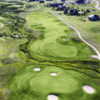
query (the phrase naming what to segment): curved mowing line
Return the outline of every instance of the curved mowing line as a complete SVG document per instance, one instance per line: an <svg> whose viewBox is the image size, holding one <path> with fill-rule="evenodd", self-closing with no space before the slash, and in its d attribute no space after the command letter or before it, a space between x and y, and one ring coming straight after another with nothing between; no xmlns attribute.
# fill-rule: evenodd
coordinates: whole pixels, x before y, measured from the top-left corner
<svg viewBox="0 0 100 100"><path fill-rule="evenodd" d="M49 11L51 14L55 16L67 26L68 26L75 31L79 38L86 44L91 48L92 48L93 52L94 50L97 55L92 56L92 57L97 59L100 60L100 53L98 49L97 51L97 48L85 40L81 35L80 31L73 26L66 22L65 22L64 18L58 15L58 14L51 11Z"/></svg>

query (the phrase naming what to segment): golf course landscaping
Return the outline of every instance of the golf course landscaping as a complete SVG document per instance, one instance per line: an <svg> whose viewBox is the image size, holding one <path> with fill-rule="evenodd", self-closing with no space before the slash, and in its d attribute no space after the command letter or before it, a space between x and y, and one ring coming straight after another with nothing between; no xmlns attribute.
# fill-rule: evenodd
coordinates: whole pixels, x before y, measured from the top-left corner
<svg viewBox="0 0 100 100"><path fill-rule="evenodd" d="M94 100L98 100L99 95L98 95L100 91L100 88L97 88L98 85L96 85L96 82L91 78L86 75L75 71L70 69L65 70L62 68L58 67L51 65L53 66L49 66L42 64L44 65L33 65L29 66L18 72L18 74L13 80L9 87L11 91L12 95L10 96L9 100L43 100L47 100L48 95L53 95L57 96L59 100ZM89 88L93 91L89 93L88 90L88 89ZM86 89L85 88L85 87L89 87ZM36 68L38 69L40 70L36 70Z"/></svg>
<svg viewBox="0 0 100 100"><path fill-rule="evenodd" d="M31 41L28 47L28 49L32 57L42 60L74 60L81 59L79 60L87 59L91 59L90 57L92 54L93 53L89 47L79 40L78 40L76 35L75 32L67 27L54 16L49 13L50 12L42 11L36 11L38 12L34 12L26 16L28 26L41 32L42 33L40 37L41 38L36 39L35 41Z"/></svg>
<svg viewBox="0 0 100 100"><path fill-rule="evenodd" d="M0 36L0 100L99 100L100 96L100 61L91 57L94 55L96 55L94 51L85 43L79 38L74 29L66 25L60 20L59 21L58 17L53 15L50 11L54 11L50 9L49 9L41 4L37 3L38 2L32 3L30 2L28 6L27 11L22 13L18 14L12 12L11 14L6 13L4 14L0 17L0 31L1 29ZM75 22L68 16L67 16L65 20L71 21ZM33 4L34 4L34 8L31 8ZM65 16L59 14L59 16L61 16L65 17ZM77 27L81 27L81 24L77 24L80 25Z"/></svg>

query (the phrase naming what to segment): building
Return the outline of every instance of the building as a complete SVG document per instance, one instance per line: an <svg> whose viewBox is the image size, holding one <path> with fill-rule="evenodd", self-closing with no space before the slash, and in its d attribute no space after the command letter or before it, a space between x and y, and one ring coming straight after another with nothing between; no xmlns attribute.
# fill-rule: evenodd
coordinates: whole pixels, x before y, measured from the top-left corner
<svg viewBox="0 0 100 100"><path fill-rule="evenodd" d="M79 4L85 4L90 3L90 0L77 0L76 3Z"/></svg>
<svg viewBox="0 0 100 100"><path fill-rule="evenodd" d="M78 15L78 10L76 9L70 9L69 12L70 15L74 16L78 16L79 14Z"/></svg>
<svg viewBox="0 0 100 100"><path fill-rule="evenodd" d="M98 15L89 15L88 18L90 21L100 21L100 16Z"/></svg>
<svg viewBox="0 0 100 100"><path fill-rule="evenodd" d="M68 14L68 12L70 8L68 7L67 6L64 10L64 14Z"/></svg>
<svg viewBox="0 0 100 100"><path fill-rule="evenodd" d="M40 3L45 3L45 0L39 0Z"/></svg>
<svg viewBox="0 0 100 100"><path fill-rule="evenodd" d="M32 2L37 0L29 0L29 2Z"/></svg>

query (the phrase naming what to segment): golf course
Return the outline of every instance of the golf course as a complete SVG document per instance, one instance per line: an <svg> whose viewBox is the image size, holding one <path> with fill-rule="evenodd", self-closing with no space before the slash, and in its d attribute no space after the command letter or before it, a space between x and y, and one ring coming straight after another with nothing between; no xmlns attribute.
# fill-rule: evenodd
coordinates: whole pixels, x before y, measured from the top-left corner
<svg viewBox="0 0 100 100"><path fill-rule="evenodd" d="M99 26L100 22L91 22L86 19L87 15L72 16L69 11L73 10L78 11L73 7L81 8L84 13L88 6L77 6L79 5L74 6L72 4L65 8L69 10L68 14L65 15L63 11L57 11L56 7L50 7L49 2L43 3L44 1L35 2L31 1L17 1L11 2L13 1L1 2L0 0L0 6L2 10L0 13L0 71L0 100L100 100L100 61L98 53L99 51L97 47L99 43L99 31L100 33ZM92 40L97 42L93 42L96 46L91 43ZM89 3L89 7L93 6ZM53 6L55 6L56 3L53 3Z"/></svg>
<svg viewBox="0 0 100 100"><path fill-rule="evenodd" d="M32 13L27 16L26 17L28 26L29 26L34 29L36 29L41 32L41 31L43 32L40 37L40 38L34 41L31 41L31 42L28 47L30 54L34 57L41 60L74 60L81 59L79 60L87 59L91 59L91 57L90 57L93 52L89 47L82 42L80 41L74 41L74 38L76 38L75 32L71 29L67 27L60 21L54 16L48 12L44 11L40 12L39 11L35 12ZM86 55L83 54L85 53ZM35 19L37 20L34 20Z"/></svg>

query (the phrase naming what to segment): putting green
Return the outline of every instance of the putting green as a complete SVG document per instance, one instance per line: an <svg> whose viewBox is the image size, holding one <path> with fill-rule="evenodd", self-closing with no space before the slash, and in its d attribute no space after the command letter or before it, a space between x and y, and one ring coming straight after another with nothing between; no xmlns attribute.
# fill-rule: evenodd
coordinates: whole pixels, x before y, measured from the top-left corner
<svg viewBox="0 0 100 100"><path fill-rule="evenodd" d="M92 80L92 79L87 76L86 75L76 71L69 69L71 70L64 70L63 68L59 67L59 68L55 66L39 65L32 65L25 68L18 72L14 79L12 80L10 85L9 88L11 91L12 92L10 96L9 95L9 100L33 100L33 97L36 100L46 100L46 99L49 94L54 94L59 96L60 100L79 100L94 100L99 90L96 87L96 94L94 91L94 95L90 95L90 94L85 92L82 88L84 86L90 85L91 89L93 86L94 90L96 86ZM37 69L39 68L41 70L36 70L37 67Z"/></svg>
<svg viewBox="0 0 100 100"><path fill-rule="evenodd" d="M31 90L33 87L33 91L45 93L71 93L76 91L79 85L76 79L68 74L67 72L65 73L63 69L57 68L53 66L54 67L47 68L49 67L47 67L35 77L30 81L30 86ZM50 73L51 75L54 71L57 75L58 76L51 76ZM73 82L73 86L72 84ZM71 86L71 90L70 88ZM42 90L44 91L41 91Z"/></svg>

